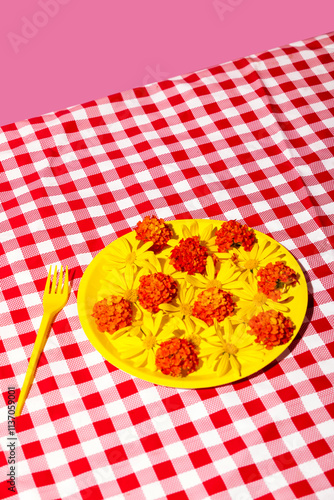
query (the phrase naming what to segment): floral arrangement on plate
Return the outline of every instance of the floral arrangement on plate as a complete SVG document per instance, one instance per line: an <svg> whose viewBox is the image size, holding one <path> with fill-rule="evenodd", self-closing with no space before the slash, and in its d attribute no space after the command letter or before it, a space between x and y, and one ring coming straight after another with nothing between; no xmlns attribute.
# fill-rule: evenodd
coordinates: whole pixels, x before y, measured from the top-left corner
<svg viewBox="0 0 334 500"><path fill-rule="evenodd" d="M183 224L179 235L174 233L173 226L153 215L145 217L134 229L136 239L123 237L114 242L105 254L103 276L99 288L98 299L90 313L100 334L108 336L119 356L131 366L161 373L168 377L185 378L198 371L204 371L218 377L231 373L237 378L243 377L251 365L261 366L267 353L289 342L294 335L295 325L290 316L295 297L290 291L299 285L299 272L286 264L287 252L281 245L264 236L259 239L253 229L234 220L220 223L220 227L216 227L208 221L200 225L196 220L188 224Z"/></svg>

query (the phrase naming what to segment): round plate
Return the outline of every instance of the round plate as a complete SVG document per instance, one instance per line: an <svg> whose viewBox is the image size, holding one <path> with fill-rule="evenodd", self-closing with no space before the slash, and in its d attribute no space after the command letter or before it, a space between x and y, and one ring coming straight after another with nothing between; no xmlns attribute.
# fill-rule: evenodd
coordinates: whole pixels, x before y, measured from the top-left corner
<svg viewBox="0 0 334 500"><path fill-rule="evenodd" d="M212 370L210 370L204 365L195 372L185 377L177 378L163 374L159 371L153 371L145 367L136 368L129 359L121 358L109 334L99 332L96 326L95 321L91 316L94 304L99 300L98 295L102 280L105 276L104 265L108 262L107 255L111 247L120 240L115 240L97 254L87 268L81 280L77 297L79 320L90 342L104 358L112 364L125 372L144 380L164 386L180 388L201 388L217 386L233 382L255 373L273 361L286 349L296 336L303 322L307 307L308 295L307 285L303 272L295 258L281 245L280 245L285 254L284 260L299 276L299 283L294 288L290 288L289 295L294 297L293 304L288 315L292 320L296 327L290 341L282 346L278 346L271 350L264 349L264 361L256 361L242 367L242 376L238 376L232 370L225 375L220 377ZM182 237L182 225L190 226L195 220L176 220L165 222L172 227L176 236ZM209 220L197 220L200 232L212 223L213 229L221 227L223 221ZM264 238L268 241L278 243L268 236L255 230L256 236L259 242ZM121 237L127 239L131 244L135 243L135 230Z"/></svg>

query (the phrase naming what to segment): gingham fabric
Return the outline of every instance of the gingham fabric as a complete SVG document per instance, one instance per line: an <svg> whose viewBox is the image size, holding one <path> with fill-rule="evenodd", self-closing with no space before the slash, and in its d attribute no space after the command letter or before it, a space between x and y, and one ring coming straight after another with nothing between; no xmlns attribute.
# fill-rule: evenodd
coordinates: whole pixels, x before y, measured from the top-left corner
<svg viewBox="0 0 334 500"><path fill-rule="evenodd" d="M334 499L334 394L333 390L334 356L333 313L334 173L334 37L333 33L130 91L0 128L1 257L1 465L1 498L37 499L190 500L214 499L251 500ZM133 229L138 220L151 213L168 220L190 218L235 219L275 238L296 257L304 270L310 292L306 318L295 341L274 363L241 382L197 391L162 387L136 378L112 366L92 347L79 323L76 300L80 278L93 257L110 242ZM18 397L42 315L42 298L48 266L61 263L70 267L73 289L68 303L56 318L21 417L16 419L16 493L8 490L9 457L7 413L8 387L14 387Z"/></svg>

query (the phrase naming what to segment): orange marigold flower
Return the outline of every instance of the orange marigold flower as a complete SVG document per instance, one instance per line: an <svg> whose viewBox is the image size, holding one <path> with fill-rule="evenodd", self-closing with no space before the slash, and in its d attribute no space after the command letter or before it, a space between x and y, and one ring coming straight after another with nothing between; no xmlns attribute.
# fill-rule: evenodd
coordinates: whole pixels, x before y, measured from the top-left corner
<svg viewBox="0 0 334 500"><path fill-rule="evenodd" d="M139 279L140 283L138 290L138 299L143 308L153 313L159 312L159 305L163 303L169 303L177 294L177 282L170 276L160 272L143 276Z"/></svg>
<svg viewBox="0 0 334 500"><path fill-rule="evenodd" d="M180 339L176 337L161 343L156 353L156 360L155 360L157 368L160 369L163 374L175 377L180 377L185 376L195 371L199 365L198 353L193 343L185 339Z"/></svg>
<svg viewBox="0 0 334 500"><path fill-rule="evenodd" d="M212 287L205 290L199 294L193 308L192 315L204 321L208 326L212 325L215 318L219 322L223 321L228 316L233 316L235 307L232 294L216 287Z"/></svg>
<svg viewBox="0 0 334 500"><path fill-rule="evenodd" d="M261 268L257 273L257 277L260 278L258 285L258 289L272 300L277 301L281 298L282 293L286 292L289 286L295 286L298 282L298 277L294 270L286 265L282 261L278 261L274 264L269 262L264 268Z"/></svg>
<svg viewBox="0 0 334 500"><path fill-rule="evenodd" d="M231 220L223 223L220 229L215 234L216 238L215 243L218 247L218 252L227 252L231 248L237 248L241 246L247 251L251 251L255 242L255 235L254 230L246 225L241 224L235 220Z"/></svg>
<svg viewBox="0 0 334 500"><path fill-rule="evenodd" d="M259 313L258 315L252 317L249 322L249 326L251 329L248 333L257 337L255 342L265 345L267 350L272 350L274 346L282 345L288 342L293 334L295 327L291 319L285 316L280 312L273 310Z"/></svg>
<svg viewBox="0 0 334 500"><path fill-rule="evenodd" d="M103 332L107 332L111 334L120 329L127 326L130 326L132 322L132 311L130 302L119 296L111 295L107 298L105 298L98 302L94 305L92 317L94 317L99 331Z"/></svg>
<svg viewBox="0 0 334 500"><path fill-rule="evenodd" d="M170 262L177 271L186 272L191 275L195 273L203 274L206 268L206 264L208 253L207 248L201 244L198 236L188 238L180 240L180 242L171 252Z"/></svg>
<svg viewBox="0 0 334 500"><path fill-rule="evenodd" d="M136 235L136 239L145 242L150 241L154 242L151 248L150 248L155 254L161 252L164 247L167 243L173 236L172 230L166 225L164 219L159 219L154 215L151 216L146 216L143 221L137 223L137 226L135 227Z"/></svg>

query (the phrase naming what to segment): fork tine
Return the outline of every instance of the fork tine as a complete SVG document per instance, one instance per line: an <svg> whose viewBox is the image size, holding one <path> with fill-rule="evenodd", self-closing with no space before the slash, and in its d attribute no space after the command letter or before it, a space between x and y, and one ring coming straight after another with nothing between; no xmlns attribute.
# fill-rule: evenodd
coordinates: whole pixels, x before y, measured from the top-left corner
<svg viewBox="0 0 334 500"><path fill-rule="evenodd" d="M68 294L68 286L69 280L68 271L68 267L66 264L65 278L63 292L64 290L64 293Z"/></svg>
<svg viewBox="0 0 334 500"><path fill-rule="evenodd" d="M57 266L55 266L55 271L53 277L51 289L51 292L49 293L55 293L55 289L57 278Z"/></svg>
<svg viewBox="0 0 334 500"><path fill-rule="evenodd" d="M48 294L49 292L50 294L50 284L51 278L52 266L50 266L50 267L46 283L44 292Z"/></svg>
<svg viewBox="0 0 334 500"><path fill-rule="evenodd" d="M58 294L61 293L62 289L63 273L63 267L62 265L60 269L59 280L58 285L56 293Z"/></svg>

